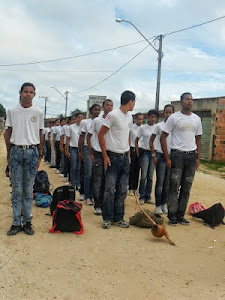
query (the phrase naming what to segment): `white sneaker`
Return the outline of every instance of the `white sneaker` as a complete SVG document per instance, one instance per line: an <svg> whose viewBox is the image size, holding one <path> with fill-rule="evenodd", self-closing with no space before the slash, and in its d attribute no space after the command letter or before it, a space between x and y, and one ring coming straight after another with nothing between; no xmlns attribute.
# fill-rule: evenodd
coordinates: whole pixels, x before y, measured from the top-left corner
<svg viewBox="0 0 225 300"><path fill-rule="evenodd" d="M60 177L64 178L64 174L60 174Z"/></svg>
<svg viewBox="0 0 225 300"><path fill-rule="evenodd" d="M161 208L164 214L168 214L168 209L167 204L165 204L161 206Z"/></svg>
<svg viewBox="0 0 225 300"><path fill-rule="evenodd" d="M160 214L158 215L163 214L163 212L161 206L157 206L155 210L155 214Z"/></svg>
<svg viewBox="0 0 225 300"><path fill-rule="evenodd" d="M65 176L63 180L65 182L67 182L67 178Z"/></svg>
<svg viewBox="0 0 225 300"><path fill-rule="evenodd" d="M95 215L102 215L102 211L101 208L96 208L94 211Z"/></svg>
<svg viewBox="0 0 225 300"><path fill-rule="evenodd" d="M85 204L89 206L93 205L93 203L90 198L88 198L85 200Z"/></svg>
<svg viewBox="0 0 225 300"><path fill-rule="evenodd" d="M84 194L80 194L79 200L82 201L84 200Z"/></svg>
<svg viewBox="0 0 225 300"><path fill-rule="evenodd" d="M128 193L129 196L134 196L134 194L133 190L129 190Z"/></svg>
<svg viewBox="0 0 225 300"><path fill-rule="evenodd" d="M60 174L58 173L60 172L57 168L55 172L56 174Z"/></svg>

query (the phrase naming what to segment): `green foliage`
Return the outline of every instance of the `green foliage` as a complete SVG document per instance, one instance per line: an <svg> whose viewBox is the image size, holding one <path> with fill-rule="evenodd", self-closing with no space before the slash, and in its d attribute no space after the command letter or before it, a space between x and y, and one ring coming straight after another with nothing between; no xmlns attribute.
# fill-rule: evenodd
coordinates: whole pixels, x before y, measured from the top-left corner
<svg viewBox="0 0 225 300"><path fill-rule="evenodd" d="M225 172L225 162L223 161L213 161L213 162L201 160L201 163L208 169L213 171L224 172Z"/></svg>
<svg viewBox="0 0 225 300"><path fill-rule="evenodd" d="M72 110L70 114L71 116L77 113L81 113L85 115L86 115L86 112L81 111L80 109L76 108L73 112Z"/></svg>
<svg viewBox="0 0 225 300"><path fill-rule="evenodd" d="M1 103L0 105L0 117L6 117L6 111L3 105Z"/></svg>

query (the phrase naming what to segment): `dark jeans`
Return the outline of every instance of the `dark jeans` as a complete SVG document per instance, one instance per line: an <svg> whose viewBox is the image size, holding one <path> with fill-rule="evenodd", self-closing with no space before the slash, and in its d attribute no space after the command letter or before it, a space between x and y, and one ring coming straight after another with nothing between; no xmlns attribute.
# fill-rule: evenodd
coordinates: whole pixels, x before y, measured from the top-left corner
<svg viewBox="0 0 225 300"><path fill-rule="evenodd" d="M56 152L56 169L58 169L59 171L60 167L61 156L60 147L60 142L58 141L55 142Z"/></svg>
<svg viewBox="0 0 225 300"><path fill-rule="evenodd" d="M31 218L33 199L33 187L37 170L38 160L39 156L37 147L27 149L12 147L10 151L10 174L12 186L12 193L11 198L13 209L13 220L12 224L16 226L21 225L21 208L23 208L23 224L26 224L27 222L31 222Z"/></svg>
<svg viewBox="0 0 225 300"><path fill-rule="evenodd" d="M152 184L153 180L152 181L154 170L154 165L151 152L150 150L143 150L142 148L141 155L141 163L140 161L141 169L141 176L140 185L139 189L140 199L149 200L151 199Z"/></svg>
<svg viewBox="0 0 225 300"><path fill-rule="evenodd" d="M79 190L80 194L84 194L84 165L83 161L81 161L80 174L80 192Z"/></svg>
<svg viewBox="0 0 225 300"><path fill-rule="evenodd" d="M178 219L183 217L185 213L190 194L190 191L194 177L196 168L196 164L197 154L195 153L188 153L175 151L171 151L171 168L169 188L168 207L168 219Z"/></svg>
<svg viewBox="0 0 225 300"><path fill-rule="evenodd" d="M80 159L78 155L78 148L76 147L70 147L70 153L71 157L70 162L70 175L71 183L74 188L80 188Z"/></svg>
<svg viewBox="0 0 225 300"><path fill-rule="evenodd" d="M51 161L51 148L49 144L49 141L45 141L46 146L45 161L50 163Z"/></svg>
<svg viewBox="0 0 225 300"><path fill-rule="evenodd" d="M104 163L103 159L102 154L101 152L93 151L94 155L94 162L92 166L92 175L93 193L95 205L94 204L95 208L101 208L102 206L103 199L104 193L105 180Z"/></svg>
<svg viewBox="0 0 225 300"><path fill-rule="evenodd" d="M155 191L156 207L159 206L163 205L168 202L169 184L169 176L170 172L166 165L165 159L163 154L159 152L156 152L157 161L156 172L156 180Z"/></svg>
<svg viewBox="0 0 225 300"><path fill-rule="evenodd" d="M136 152L134 147L131 147L130 150L131 163L130 166L129 184L129 190L134 190L136 191L138 187L139 176L140 166L140 160L138 156L137 158Z"/></svg>
<svg viewBox="0 0 225 300"><path fill-rule="evenodd" d="M127 192L127 187L129 176L129 168L130 170L128 155L122 156L114 156L108 155L111 162L111 166L108 166L105 177L105 187L103 203L102 212L103 219L107 221L113 221L117 222L118 221L123 220L124 214L124 202L126 198Z"/></svg>
<svg viewBox="0 0 225 300"><path fill-rule="evenodd" d="M68 177L68 175L70 180L70 160L65 154L64 152L64 177Z"/></svg>
<svg viewBox="0 0 225 300"><path fill-rule="evenodd" d="M90 198L90 200L93 196L92 187L92 163L89 151L87 146L84 146L83 149L83 154L85 159L84 166L84 193L85 199Z"/></svg>

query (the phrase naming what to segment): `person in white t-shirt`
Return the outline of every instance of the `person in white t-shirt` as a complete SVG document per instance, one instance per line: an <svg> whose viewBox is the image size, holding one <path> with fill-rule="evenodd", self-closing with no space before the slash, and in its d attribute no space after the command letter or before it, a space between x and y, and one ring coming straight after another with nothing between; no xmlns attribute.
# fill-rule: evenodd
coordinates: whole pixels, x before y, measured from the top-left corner
<svg viewBox="0 0 225 300"><path fill-rule="evenodd" d="M139 179L140 164L140 160L136 153L135 146L135 141L138 134L138 132L142 125L143 121L143 114L141 113L137 113L135 116L135 122L132 127L132 129L130 135L131 142L130 147L131 164L130 165L129 185L129 195L132 196L135 194L138 187ZM139 147L140 145L140 140L139 142Z"/></svg>
<svg viewBox="0 0 225 300"><path fill-rule="evenodd" d="M130 91L124 91L121 96L121 104L120 108L111 112L107 115L98 135L100 147L101 147L104 162L105 172L105 187L102 210L103 223L101 228L109 229L112 224L123 228L127 228L130 226L124 220L124 202L126 198L130 167L129 162L130 138L130 132L132 128L133 120L132 116L128 112L133 110L135 103L135 94Z"/></svg>
<svg viewBox="0 0 225 300"><path fill-rule="evenodd" d="M55 146L54 135L55 127L59 125L60 124L60 120L58 119L54 121L52 121L51 131L50 134L51 150L51 163L50 168L55 168L56 162L56 155Z"/></svg>
<svg viewBox="0 0 225 300"><path fill-rule="evenodd" d="M11 197L13 209L13 219L11 228L7 233L8 237L14 235L23 230L26 235L33 235L34 231L32 227L31 220L33 197L33 187L37 170L39 166L42 156L42 131L44 127L44 113L39 107L32 103L32 101L35 95L35 86L31 83L24 83L21 88L20 93L20 103L8 110L7 114L6 125L8 128L5 138L7 149L7 156L10 166L10 172L12 187L12 195ZM21 209L23 205L23 219L21 225Z"/></svg>
<svg viewBox="0 0 225 300"><path fill-rule="evenodd" d="M63 116L60 120L60 124L56 126L55 125L53 136L53 143L55 144L56 156L56 173L59 174L62 166L61 165L61 159L60 142L61 128L66 124L66 120Z"/></svg>
<svg viewBox="0 0 225 300"><path fill-rule="evenodd" d="M87 142L89 151L93 165L92 166L92 183L93 187L94 205L94 212L97 216L102 214L102 204L104 192L104 163L101 149L98 138L98 134L102 125L106 118L107 114L113 110L113 103L110 99L106 99L103 103L102 107L103 111L103 115L98 117L93 120L91 127L88 132L87 138Z"/></svg>
<svg viewBox="0 0 225 300"><path fill-rule="evenodd" d="M60 146L61 158L62 164L61 177L64 177L64 181L65 181L67 185L69 181L70 164L69 159L66 154L66 142L68 129L69 127L72 123L72 117L67 117L66 120L66 124L62 126L61 130L60 141Z"/></svg>
<svg viewBox="0 0 225 300"><path fill-rule="evenodd" d="M152 184L153 180L154 166L152 155L150 150L150 146L149 141L154 129L155 123L157 122L158 116L158 111L154 110L150 110L148 113L148 123L142 126L138 132L138 133L137 137L135 141L135 145L137 156L140 156L141 174L140 184L139 189L139 195L140 193L139 201L142 206L144 203L153 204L153 202L151 199ZM138 144L140 138L141 140L140 151L138 145Z"/></svg>
<svg viewBox="0 0 225 300"><path fill-rule="evenodd" d="M165 158L161 147L160 138L162 132L166 126L166 122L169 116L174 112L174 108L172 104L167 104L164 108L163 112L164 114L164 121L157 123L154 127L152 135L150 139L150 146L152 154L154 164L156 168L156 175L155 196L156 206L155 213L158 214L168 213L167 206L168 198L169 182L169 178L170 170L166 166ZM171 135L168 135L166 140L167 144L168 154L170 154L170 145Z"/></svg>
<svg viewBox="0 0 225 300"><path fill-rule="evenodd" d="M183 93L181 96L181 111L172 114L168 119L161 135L161 145L165 158L167 167L171 170L169 187L168 208L169 225L177 225L177 223L188 225L189 221L184 218L185 213L189 198L191 188L195 173L196 168L198 168L200 161L201 138L202 132L202 125L200 117L190 111L192 110L193 100L191 93ZM171 155L168 154L166 139L169 134L171 134Z"/></svg>
<svg viewBox="0 0 225 300"><path fill-rule="evenodd" d="M70 180L71 184L75 189L80 190L80 168L81 162L78 153L78 147L80 124L83 119L83 114L81 113L77 113L73 116L74 122L68 128L67 132L66 145L66 155L69 157L70 161Z"/></svg>
<svg viewBox="0 0 225 300"><path fill-rule="evenodd" d="M51 162L50 161L50 152L49 137L48 137L50 130L50 125L48 121L46 122L46 126L43 131L43 143L45 147L44 158L45 163Z"/></svg>
<svg viewBox="0 0 225 300"><path fill-rule="evenodd" d="M90 155L87 144L87 135L92 123L93 119L94 119L99 116L101 109L100 105L96 104L93 104L89 110L90 112L91 117L87 119L82 121L80 124L80 131L79 146L78 144L79 150L79 156L82 161L83 161L84 165L84 196L85 204L88 205L93 205L94 203L92 187L92 163Z"/></svg>

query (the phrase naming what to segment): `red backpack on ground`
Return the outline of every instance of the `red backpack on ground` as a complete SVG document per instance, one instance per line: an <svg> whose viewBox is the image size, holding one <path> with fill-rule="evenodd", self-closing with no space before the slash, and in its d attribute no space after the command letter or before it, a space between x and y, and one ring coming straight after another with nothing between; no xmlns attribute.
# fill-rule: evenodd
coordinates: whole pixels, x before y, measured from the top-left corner
<svg viewBox="0 0 225 300"><path fill-rule="evenodd" d="M81 235L82 234L84 230L81 218L80 212L82 208L82 205L77 203L73 201L65 200L61 201L59 201L56 208L53 213L53 227L48 231L52 233L54 232L58 233L63 232L72 232L75 234Z"/></svg>
<svg viewBox="0 0 225 300"><path fill-rule="evenodd" d="M202 211L206 209L206 207L202 204L198 202L196 202L192 204L188 207L188 213L191 215L195 214Z"/></svg>

